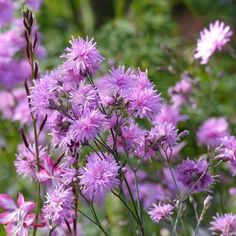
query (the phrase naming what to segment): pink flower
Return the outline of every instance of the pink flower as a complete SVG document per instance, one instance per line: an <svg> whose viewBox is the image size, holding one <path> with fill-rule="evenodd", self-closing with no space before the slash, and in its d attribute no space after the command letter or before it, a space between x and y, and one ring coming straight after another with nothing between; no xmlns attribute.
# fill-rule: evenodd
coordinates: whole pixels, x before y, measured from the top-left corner
<svg viewBox="0 0 236 236"><path fill-rule="evenodd" d="M135 87L130 93L127 97L129 104L128 110L130 114L132 114L136 117L143 118L147 118L151 120L153 119L155 115L159 113L161 110L162 98L161 100L160 94L159 94L153 89L148 88L137 90Z"/></svg>
<svg viewBox="0 0 236 236"><path fill-rule="evenodd" d="M55 165L55 163L49 155L46 155L43 160L43 163L41 164L42 168L40 170L38 174L38 178L40 182L43 182L47 184L48 185L54 184L59 182L60 181L61 169L58 165Z"/></svg>
<svg viewBox="0 0 236 236"><path fill-rule="evenodd" d="M20 192L18 196L17 204L15 204L15 203L11 196L7 194L0 194L0 207L6 210L2 213L0 213L0 224L8 225L7 226L7 235L26 236L28 236L28 232L29 226L33 223L35 216L35 214L30 214L31 211L35 208L35 204L32 202L28 201L24 201L24 197Z"/></svg>
<svg viewBox="0 0 236 236"><path fill-rule="evenodd" d="M166 122L170 123L175 126L181 121L185 121L188 117L187 115L181 115L179 109L180 111L179 107L176 107L172 105L164 104L163 105L160 114L156 115L155 120L154 119L153 124L163 123Z"/></svg>
<svg viewBox="0 0 236 236"><path fill-rule="evenodd" d="M40 79L35 81L34 85L35 86L31 88L30 102L32 111L36 113L37 114L41 114L45 115L45 113L49 113L48 112L51 107L51 103L56 104L56 98L55 91L57 90L57 86L58 80L57 82L57 76L56 72L52 71L51 73L46 74L41 78Z"/></svg>
<svg viewBox="0 0 236 236"><path fill-rule="evenodd" d="M103 58L98 50L97 50L95 41L94 43L92 38L90 41L87 37L85 41L84 39L80 37L76 39L72 36L72 40L70 40L71 47L66 48L66 54L65 54L61 56L67 59L67 60L64 65L64 68L69 70L73 70L74 74L77 74L82 76L86 76L87 74L94 75L100 67L101 62L102 64Z"/></svg>
<svg viewBox="0 0 236 236"><path fill-rule="evenodd" d="M70 139L71 140L77 143L79 143L83 142L87 140L89 141L94 139L101 130L104 125L105 120L106 120L104 115L98 111L97 110L93 110L91 111L87 111L87 112L83 114L79 120L74 121L71 125L69 129L68 135Z"/></svg>
<svg viewBox="0 0 236 236"><path fill-rule="evenodd" d="M71 90L70 95L70 100L72 104L73 108L73 110L75 110L77 114L81 115L84 110L92 110L98 108L99 98L97 91L90 85L83 82L85 81L81 82L78 88L76 90L75 88Z"/></svg>
<svg viewBox="0 0 236 236"><path fill-rule="evenodd" d="M81 184L83 194L87 197L92 200L95 198L102 198L105 196L106 192L110 191L117 187L119 184L119 179L117 178L118 174L119 167L115 160L112 156L105 153L104 154L100 153L96 154L97 153L93 153L88 156L88 161L85 167L80 169L80 186Z"/></svg>
<svg viewBox="0 0 236 236"><path fill-rule="evenodd" d="M198 143L206 146L209 145L212 147L214 147L218 146L220 142L220 138L222 138L229 135L228 126L228 124L225 118L221 117L222 118L210 118L204 122L198 130L197 133L197 139Z"/></svg>
<svg viewBox="0 0 236 236"><path fill-rule="evenodd" d="M215 234L222 236L227 236L236 235L236 215L232 214L233 213L230 213L221 215L218 214L212 218L214 219L209 223L211 223L211 227L209 228L212 233Z"/></svg>
<svg viewBox="0 0 236 236"><path fill-rule="evenodd" d="M207 64L212 54L216 51L220 51L225 44L229 41L233 33L230 28L230 27L225 25L224 23L218 20L213 23L211 23L209 29L204 28L204 30L200 32L200 37L197 42L197 46L195 55L194 56L195 59L199 59L201 60L201 64Z"/></svg>
<svg viewBox="0 0 236 236"><path fill-rule="evenodd" d="M70 188L64 188L63 185L59 185L61 186L56 186L53 190L47 193L45 202L42 210L43 214L43 218L46 224L47 223L51 229L55 226L60 225L66 220L69 221L73 220L74 215L74 211L72 209L73 205L72 207L74 197L73 196L72 189Z"/></svg>
<svg viewBox="0 0 236 236"><path fill-rule="evenodd" d="M187 73L183 73L181 76L181 80L176 83L174 87L170 87L168 90L168 92L171 97L171 101L174 107L179 107L183 105L191 105L193 108L196 104L194 103L196 103L193 97L193 86L196 85L197 81L198 80L191 79L191 78Z"/></svg>
<svg viewBox="0 0 236 236"><path fill-rule="evenodd" d="M14 163L18 174L21 175L33 178L33 179L37 179L37 168L35 150L35 145L30 145L29 148L25 147L23 144L19 146L19 150L16 156L16 159ZM39 146L39 157L40 163L41 165L44 159L45 161L45 159L47 155L45 148L43 148Z"/></svg>
<svg viewBox="0 0 236 236"><path fill-rule="evenodd" d="M120 66L117 68L112 68L110 71L110 76L107 77L107 85L109 86L116 91L116 92L121 93L126 90L132 87L134 76L135 78L135 74L133 70L134 69L128 68L126 71L124 66Z"/></svg>
<svg viewBox="0 0 236 236"><path fill-rule="evenodd" d="M147 138L150 145L152 149L157 150L161 149L162 147L165 151L168 148L174 148L177 144L179 140L178 131L171 123L163 122L165 123L160 123L152 128L149 133Z"/></svg>
<svg viewBox="0 0 236 236"><path fill-rule="evenodd" d="M162 220L166 218L172 214L173 214L173 210L174 208L172 205L168 204L163 204L159 203L159 205L153 204L153 208L151 208L148 212L149 215L153 222L158 223Z"/></svg>

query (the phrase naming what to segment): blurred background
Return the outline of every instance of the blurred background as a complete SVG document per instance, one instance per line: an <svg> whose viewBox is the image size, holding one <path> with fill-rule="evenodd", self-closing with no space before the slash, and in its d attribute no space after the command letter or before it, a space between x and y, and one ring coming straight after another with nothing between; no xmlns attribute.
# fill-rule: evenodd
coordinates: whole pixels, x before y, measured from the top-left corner
<svg viewBox="0 0 236 236"><path fill-rule="evenodd" d="M188 72L191 78L195 78L200 82L195 94L195 98L197 102L197 108L193 109L186 108L183 113L189 116L189 120L180 125L180 129L187 129L191 132L187 139L188 144L182 151L182 157L196 157L204 151L204 147L199 147L196 143L195 133L197 129L207 117L224 116L229 121L232 134L235 134L236 122L236 68L235 64L236 52L235 35L223 51L214 55L207 66L202 66L199 62L192 60L199 33L204 27L208 27L209 23L218 19L222 20L236 32L236 0L92 0L45 0L41 8L36 14L36 18L42 37L42 44L47 52L46 59L40 61L40 74L55 67L61 63L60 55L62 55L72 35L94 38L97 43L98 48L106 59L101 72L106 73L111 66L123 65L136 68L140 67L143 71L147 68L150 79L155 83L158 90L168 102L168 88L175 85L181 78L181 74ZM18 123L2 119L0 123L1 136L0 143L1 148L0 159L0 192L8 192L15 195L19 190L30 197L35 195L30 188L34 189L33 183L16 176L14 163L17 146L20 142L19 128ZM215 210L227 211L235 200L228 201L228 189L227 185L223 188L217 185L216 190L220 197L216 199ZM119 206L110 201L112 207L108 207L106 214L114 218L114 211L120 212ZM115 226L116 219L111 218L109 222L114 223L114 230L118 233L112 235L122 235ZM95 229L90 229L86 235L97 235Z"/></svg>

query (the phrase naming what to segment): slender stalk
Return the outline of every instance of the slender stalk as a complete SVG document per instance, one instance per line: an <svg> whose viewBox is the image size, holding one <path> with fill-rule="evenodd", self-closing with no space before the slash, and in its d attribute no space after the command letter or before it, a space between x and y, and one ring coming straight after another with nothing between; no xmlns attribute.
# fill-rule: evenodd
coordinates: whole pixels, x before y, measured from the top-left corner
<svg viewBox="0 0 236 236"><path fill-rule="evenodd" d="M142 223L142 221L139 216L139 212L135 203L135 201L132 193L127 180L124 174L124 180L128 190L129 194L131 198L131 201L134 207L135 212L137 216L138 222L139 227L141 231L141 235L143 236L144 234L144 229Z"/></svg>
<svg viewBox="0 0 236 236"><path fill-rule="evenodd" d="M128 205L125 200L124 200L117 194L113 191L112 190L113 196L114 194L117 198L121 199L120 200L128 210L134 218L139 225L139 218L138 220L136 216Z"/></svg>
<svg viewBox="0 0 236 236"><path fill-rule="evenodd" d="M181 207L179 207L176 219L174 225L171 235L173 236L176 235L176 232L178 224L181 214L182 202L180 206Z"/></svg>
<svg viewBox="0 0 236 236"><path fill-rule="evenodd" d="M137 206L138 210L137 208L139 215L139 217L142 224L142 214L140 205L139 192L138 183L137 179L137 175L135 171L134 172L135 186L136 192Z"/></svg>
<svg viewBox="0 0 236 236"><path fill-rule="evenodd" d="M31 80L33 81L37 76L38 70L37 65L34 60L35 60L35 54L34 50L37 43L37 39L36 35L34 39L32 37L32 32L34 20L32 12L28 9L26 9L23 14L24 16L25 35L26 43L26 50L27 58L29 62L31 69ZM38 143L37 119L33 114L32 112L31 114L33 123L34 133L35 150L36 164L37 172L41 171L40 170L39 148ZM38 221L40 212L40 194L41 188L40 183L38 180L37 187L37 195L36 204L37 206L36 211L35 222L37 225ZM37 231L37 227L34 227L33 234L33 236L35 236ZM29 92L28 90L27 93Z"/></svg>
<svg viewBox="0 0 236 236"><path fill-rule="evenodd" d="M103 232L106 236L110 236L108 234L102 226L98 218L95 210L93 204L89 204L91 210L97 223L97 224L99 227Z"/></svg>
<svg viewBox="0 0 236 236"><path fill-rule="evenodd" d="M134 225L132 217L132 214L133 213L135 219L136 217L132 211L132 213L128 210L128 209L127 207L128 212L127 210L128 215L128 219L131 224L131 228L132 228L133 235L136 235L136 231ZM123 198L122 200L120 198L121 202L123 200L123 205L124 203L129 207L127 203L125 195L123 190L121 187L121 194ZM138 221L136 219L136 221L138 225ZM131 209L129 210L133 211Z"/></svg>

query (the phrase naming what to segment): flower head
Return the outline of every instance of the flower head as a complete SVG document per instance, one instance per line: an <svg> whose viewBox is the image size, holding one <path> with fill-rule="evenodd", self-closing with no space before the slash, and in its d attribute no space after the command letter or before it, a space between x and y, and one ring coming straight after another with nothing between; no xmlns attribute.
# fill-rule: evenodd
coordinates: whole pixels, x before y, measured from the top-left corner
<svg viewBox="0 0 236 236"><path fill-rule="evenodd" d="M59 185L61 186L56 186L52 191L47 193L45 202L42 210L43 214L43 218L46 223L52 228L55 226L60 225L66 220L69 221L73 219L73 204L72 206L73 200L73 194L71 189L63 187L63 185Z"/></svg>
<svg viewBox="0 0 236 236"><path fill-rule="evenodd" d="M161 100L160 94L159 94L153 89L147 88L145 89L139 89L141 90L134 89L128 94L127 98L129 102L128 111L135 116L141 118L147 118L151 120L155 117L155 115L159 113L161 110L162 98Z"/></svg>
<svg viewBox="0 0 236 236"><path fill-rule="evenodd" d="M153 204L153 206L148 212L149 215L153 222L158 223L162 220L168 217L172 214L173 214L173 211L174 207L172 205L168 204L163 204L159 203L159 205Z"/></svg>
<svg viewBox="0 0 236 236"><path fill-rule="evenodd" d="M105 116L103 114L96 110L91 110L93 111L88 111L83 114L80 118L80 119L73 122L70 127L68 133L69 138L76 143L80 143L85 141L87 140L89 141L94 139L101 130L106 120Z"/></svg>
<svg viewBox="0 0 236 236"><path fill-rule="evenodd" d="M70 42L71 47L66 48L66 54L65 54L61 56L67 59L67 60L64 65L66 69L71 70L73 70L74 74L83 75L81 76L86 76L87 74L94 75L100 67L101 62L102 64L103 58L98 50L97 50L95 41L94 43L92 38L90 41L87 37L85 41L84 39L80 37L76 39L73 36Z"/></svg>
<svg viewBox="0 0 236 236"><path fill-rule="evenodd" d="M150 131L148 135L147 139L151 147L156 150L157 149L158 150L161 148L167 149L168 148L174 148L177 144L179 140L178 131L171 123L163 122L165 123L160 123L155 126Z"/></svg>
<svg viewBox="0 0 236 236"><path fill-rule="evenodd" d="M30 102L32 111L33 111L37 114L41 114L48 113L49 110L52 102L55 103L56 97L55 91L56 91L58 82L55 77L55 72L51 72L40 79L35 81L34 87L32 89L30 97Z"/></svg>
<svg viewBox="0 0 236 236"><path fill-rule="evenodd" d="M175 171L177 180L180 181L187 190L191 190L193 192L199 192L206 191L209 186L214 182L213 178L209 172L208 169L208 165L207 161L203 159L203 160L194 161L192 160L185 160L180 164L176 167Z"/></svg>
<svg viewBox="0 0 236 236"><path fill-rule="evenodd" d="M236 140L234 136L227 136L219 139L220 144L218 148L216 149L219 154L218 156L222 159L225 160L232 160L236 161Z"/></svg>
<svg viewBox="0 0 236 236"><path fill-rule="evenodd" d="M97 91L90 85L83 82L81 82L78 88L79 89L74 89L70 91L70 100L73 106L74 110L81 114L84 110L92 110L97 108L99 100L99 97Z"/></svg>
<svg viewBox="0 0 236 236"><path fill-rule="evenodd" d="M230 28L230 27L225 25L225 23L218 20L213 23L211 23L209 29L204 29L204 30L200 32L200 37L197 42L197 46L195 55L194 56L195 59L199 59L201 60L201 64L207 64L210 58L214 52L218 50L218 51L222 49L222 48L230 39L233 33Z"/></svg>
<svg viewBox="0 0 236 236"><path fill-rule="evenodd" d="M211 227L209 228L212 233L215 234L222 236L225 236L236 235L236 215L232 214L233 213L230 213L221 215L217 214L216 216L214 216L212 221L211 222Z"/></svg>
<svg viewBox="0 0 236 236"><path fill-rule="evenodd" d="M25 147L24 145L20 145L19 147L19 151L16 155L16 159L14 163L16 168L17 173L20 175L27 176L32 178L37 179L37 165L35 151L35 147L34 145L30 145L29 148ZM40 164L46 158L47 154L45 149L41 147L39 147L39 156Z"/></svg>
<svg viewBox="0 0 236 236"><path fill-rule="evenodd" d="M221 117L222 118L211 118L205 121L198 130L197 133L197 139L199 144L206 145L210 145L211 147L215 147L219 145L220 141L219 139L229 135L228 126L228 124L225 118Z"/></svg>
<svg viewBox="0 0 236 236"><path fill-rule="evenodd" d="M134 77L135 77L135 74L133 69L129 68L126 71L124 66L120 66L117 68L112 68L110 71L110 76L107 77L107 79L106 83L117 92L121 93L121 94L132 86Z"/></svg>
<svg viewBox="0 0 236 236"><path fill-rule="evenodd" d="M195 106L195 101L193 98L193 84L194 86L197 82L197 80L191 79L191 78L187 73L183 73L181 76L181 80L174 85L176 86L168 88L168 92L171 97L171 101L174 107L179 107L183 105L188 105Z"/></svg>
<svg viewBox="0 0 236 236"><path fill-rule="evenodd" d="M80 184L82 187L82 193L90 199L104 197L105 193L112 190L118 186L119 185L118 174L119 167L114 158L110 155L105 153L106 154L99 153L99 155L95 153L93 153L88 156L86 165L84 168L80 169Z"/></svg>

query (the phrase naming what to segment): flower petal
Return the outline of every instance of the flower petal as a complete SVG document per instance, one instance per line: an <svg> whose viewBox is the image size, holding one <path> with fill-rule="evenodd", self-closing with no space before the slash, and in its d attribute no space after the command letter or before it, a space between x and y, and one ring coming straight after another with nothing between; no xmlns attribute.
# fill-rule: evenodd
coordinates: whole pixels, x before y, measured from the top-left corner
<svg viewBox="0 0 236 236"><path fill-rule="evenodd" d="M18 195L18 200L17 201L19 208L24 204L24 197L20 192Z"/></svg>
<svg viewBox="0 0 236 236"><path fill-rule="evenodd" d="M44 169L41 169L38 174L38 178L40 182L44 182L50 179L51 179L51 175Z"/></svg>
<svg viewBox="0 0 236 236"><path fill-rule="evenodd" d="M13 220L15 216L15 212L8 211L4 211L6 212L0 213L0 224L7 224L13 221Z"/></svg>
<svg viewBox="0 0 236 236"><path fill-rule="evenodd" d="M28 226L29 226L33 223L35 218L35 214L30 214L26 216L24 220L24 223Z"/></svg>
<svg viewBox="0 0 236 236"><path fill-rule="evenodd" d="M6 194L0 194L0 207L4 209L11 210L15 210L17 208L15 203L13 199L10 195Z"/></svg>
<svg viewBox="0 0 236 236"><path fill-rule="evenodd" d="M25 216L31 211L35 208L35 203L33 202L28 201L24 202L25 203L21 206L21 210L23 215L22 214L23 218Z"/></svg>

